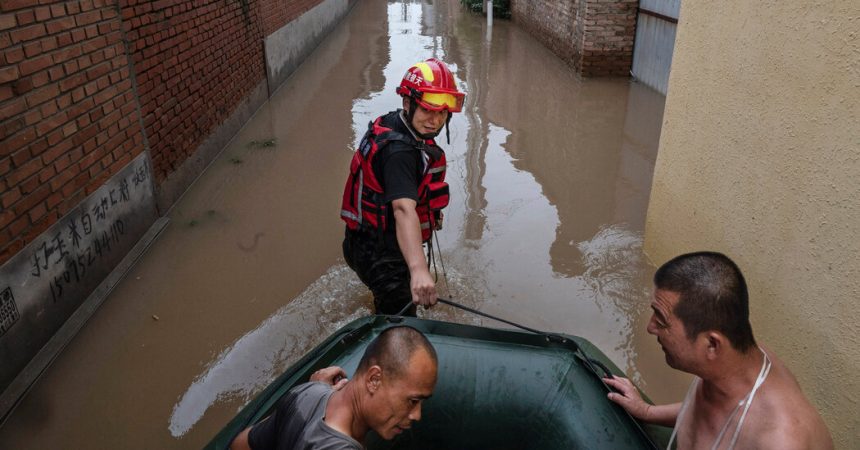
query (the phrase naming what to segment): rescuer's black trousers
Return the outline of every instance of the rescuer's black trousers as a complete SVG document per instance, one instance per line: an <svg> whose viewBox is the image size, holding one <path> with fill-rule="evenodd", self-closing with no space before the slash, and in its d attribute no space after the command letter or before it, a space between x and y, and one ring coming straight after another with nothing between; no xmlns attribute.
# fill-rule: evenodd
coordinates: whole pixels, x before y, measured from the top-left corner
<svg viewBox="0 0 860 450"><path fill-rule="evenodd" d="M373 232L353 231L347 229L343 243L343 254L348 265L355 271L359 278L371 291L373 295L376 314L396 315L408 304L412 303L410 284L411 279L407 264L399 248L391 248L382 242L379 235ZM416 309L413 304L403 315L416 316Z"/></svg>

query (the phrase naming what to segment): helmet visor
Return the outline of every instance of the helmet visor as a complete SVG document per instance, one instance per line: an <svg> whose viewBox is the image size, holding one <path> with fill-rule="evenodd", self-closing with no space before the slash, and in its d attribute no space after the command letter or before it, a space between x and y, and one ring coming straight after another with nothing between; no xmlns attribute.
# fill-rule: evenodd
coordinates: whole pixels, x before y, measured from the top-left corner
<svg viewBox="0 0 860 450"><path fill-rule="evenodd" d="M426 109L433 111L439 111L446 109L450 112L460 112L462 109L464 97L463 95L458 96L448 93L442 93L424 92L421 98L417 100L420 105Z"/></svg>

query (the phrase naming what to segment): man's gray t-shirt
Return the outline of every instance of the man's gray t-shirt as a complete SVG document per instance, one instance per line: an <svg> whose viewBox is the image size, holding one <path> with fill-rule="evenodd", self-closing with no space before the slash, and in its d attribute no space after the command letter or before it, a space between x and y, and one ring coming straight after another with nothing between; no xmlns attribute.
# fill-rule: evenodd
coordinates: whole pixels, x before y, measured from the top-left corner
<svg viewBox="0 0 860 450"><path fill-rule="evenodd" d="M253 426L249 434L249 443L252 450L276 449L281 450L362 450L361 443L333 429L323 421L328 401L334 391L330 385L319 382L311 382L297 386L290 391L279 401L274 414Z"/></svg>

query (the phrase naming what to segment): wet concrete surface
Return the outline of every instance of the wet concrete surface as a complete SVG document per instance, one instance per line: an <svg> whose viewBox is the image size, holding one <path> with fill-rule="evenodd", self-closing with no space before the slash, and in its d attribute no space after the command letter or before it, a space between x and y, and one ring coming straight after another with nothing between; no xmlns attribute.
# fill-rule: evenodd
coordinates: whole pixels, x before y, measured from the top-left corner
<svg viewBox="0 0 860 450"><path fill-rule="evenodd" d="M644 331L648 318L651 268L641 252L642 233L663 110L663 96L626 79L578 80L567 66L513 23L496 20L490 33L483 17L466 13L457 0L407 1L360 0L349 15L246 126L170 212L170 225L31 391L0 431L0 448L198 448L205 444L249 399L291 363L341 325L371 312L371 296L343 263L340 253L343 225L337 214L351 151L371 119L400 105L394 89L408 65L432 55L449 62L467 96L466 107L451 122L451 145L446 145L452 198L439 239L448 282L440 281L439 290L464 304L535 328L584 336L601 348L657 401L679 401L688 379L667 368L659 345ZM442 305L420 313L423 317L501 327Z"/></svg>

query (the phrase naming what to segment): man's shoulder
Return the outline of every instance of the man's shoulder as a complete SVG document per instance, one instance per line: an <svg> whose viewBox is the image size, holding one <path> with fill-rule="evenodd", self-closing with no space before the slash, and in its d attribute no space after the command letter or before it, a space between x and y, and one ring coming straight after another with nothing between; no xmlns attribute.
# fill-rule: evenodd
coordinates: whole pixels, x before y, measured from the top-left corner
<svg viewBox="0 0 860 450"><path fill-rule="evenodd" d="M391 111L379 117L379 125L390 130L397 135L403 135L407 137L409 136L409 131L405 124L401 118L400 110L394 110L396 111Z"/></svg>
<svg viewBox="0 0 860 450"><path fill-rule="evenodd" d="M333 391L332 386L323 382L317 381L311 381L296 386L290 390L290 393L296 396L310 396L317 397Z"/></svg>
<svg viewBox="0 0 860 450"><path fill-rule="evenodd" d="M762 386L754 399L744 428L750 428L748 436L755 436L761 448L788 449L824 449L833 448L829 432L819 413L806 397L791 372L781 362L775 361L771 375Z"/></svg>

